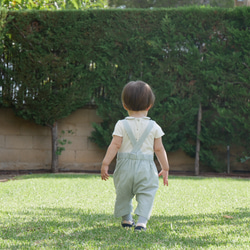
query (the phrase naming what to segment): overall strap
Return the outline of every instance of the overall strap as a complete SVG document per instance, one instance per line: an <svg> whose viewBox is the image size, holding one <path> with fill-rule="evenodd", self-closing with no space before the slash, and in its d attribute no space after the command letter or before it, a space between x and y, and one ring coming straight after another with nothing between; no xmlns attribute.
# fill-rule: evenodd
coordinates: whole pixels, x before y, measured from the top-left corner
<svg viewBox="0 0 250 250"><path fill-rule="evenodd" d="M131 153L137 153L140 149L142 145L149 133L153 127L154 123L152 120L149 120L149 122L145 130L138 141L136 141L136 139L131 129L127 120L125 120L123 121L124 127L131 142L133 147L133 151L132 149Z"/></svg>
<svg viewBox="0 0 250 250"><path fill-rule="evenodd" d="M127 121L128 120L123 120L123 124L126 132L130 140L133 147L135 146L137 142L135 137Z"/></svg>

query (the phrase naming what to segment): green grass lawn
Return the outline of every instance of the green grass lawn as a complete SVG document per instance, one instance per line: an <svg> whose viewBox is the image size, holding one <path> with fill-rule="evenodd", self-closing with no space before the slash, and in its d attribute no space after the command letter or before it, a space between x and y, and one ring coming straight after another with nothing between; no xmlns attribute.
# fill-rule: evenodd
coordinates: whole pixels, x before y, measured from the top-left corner
<svg viewBox="0 0 250 250"><path fill-rule="evenodd" d="M112 178L106 182L101 180L98 175L71 174L46 174L42 175L29 175L17 177L16 180L0 183L0 249L238 249L250 249L250 179L180 177L170 176L169 187L164 187L160 178L160 187L156 196L152 217L148 223L146 232L135 232L131 229L127 231L120 226L120 219L114 218L113 213L115 194Z"/></svg>

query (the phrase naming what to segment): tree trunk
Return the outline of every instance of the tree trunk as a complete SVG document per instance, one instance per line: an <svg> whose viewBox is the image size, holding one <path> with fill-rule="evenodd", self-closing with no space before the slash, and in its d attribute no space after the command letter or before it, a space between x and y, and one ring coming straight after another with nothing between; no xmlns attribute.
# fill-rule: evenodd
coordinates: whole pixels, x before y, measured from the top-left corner
<svg viewBox="0 0 250 250"><path fill-rule="evenodd" d="M58 143L57 140L58 131L57 122L55 122L51 128L52 140L52 160L51 169L52 173L57 173L58 171L58 156L56 152L57 152Z"/></svg>
<svg viewBox="0 0 250 250"><path fill-rule="evenodd" d="M202 112L202 107L200 102L199 107L198 113L197 128L197 134L196 147L195 164L195 175L198 176L199 174L199 161L200 145L200 141L199 137L201 132L201 128Z"/></svg>

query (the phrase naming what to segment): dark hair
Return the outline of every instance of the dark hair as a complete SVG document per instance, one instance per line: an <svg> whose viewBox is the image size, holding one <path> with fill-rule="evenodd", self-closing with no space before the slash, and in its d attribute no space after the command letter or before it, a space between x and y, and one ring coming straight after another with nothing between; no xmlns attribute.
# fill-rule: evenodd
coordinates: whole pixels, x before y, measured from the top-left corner
<svg viewBox="0 0 250 250"><path fill-rule="evenodd" d="M146 83L142 81L131 81L124 86L122 93L122 101L128 110L135 111L140 111L145 110L154 104L155 98L154 94L150 86Z"/></svg>

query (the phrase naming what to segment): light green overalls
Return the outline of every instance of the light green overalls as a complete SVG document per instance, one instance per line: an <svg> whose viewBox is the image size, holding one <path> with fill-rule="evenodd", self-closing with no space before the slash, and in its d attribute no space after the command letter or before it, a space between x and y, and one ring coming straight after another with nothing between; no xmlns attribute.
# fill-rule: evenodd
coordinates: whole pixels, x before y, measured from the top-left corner
<svg viewBox="0 0 250 250"><path fill-rule="evenodd" d="M154 162L154 154L151 155L147 154L143 154L140 149L144 141L153 127L154 123L151 119L147 127L140 138L137 142L129 125L127 120L123 120L123 124L127 134L132 144L133 149L130 153L126 153L118 152L116 166L114 174L114 183L116 191L115 213L114 211L115 217L121 217L131 213L133 209L132 202L133 197L135 196L138 203L135 214L142 216L149 219L151 214L154 199L156 192L158 188L158 174L157 169Z"/></svg>

